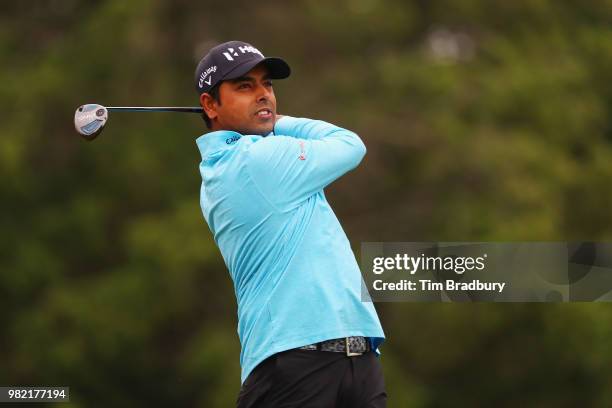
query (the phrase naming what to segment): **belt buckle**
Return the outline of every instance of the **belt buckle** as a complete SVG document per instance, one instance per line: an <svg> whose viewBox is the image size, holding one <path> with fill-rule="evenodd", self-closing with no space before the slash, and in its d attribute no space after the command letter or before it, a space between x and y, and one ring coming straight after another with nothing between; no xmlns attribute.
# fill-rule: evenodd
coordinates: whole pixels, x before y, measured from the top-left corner
<svg viewBox="0 0 612 408"><path fill-rule="evenodd" d="M355 353L350 352L349 339L348 337L345 337L346 352L346 356L358 356L364 354L359 352Z"/></svg>

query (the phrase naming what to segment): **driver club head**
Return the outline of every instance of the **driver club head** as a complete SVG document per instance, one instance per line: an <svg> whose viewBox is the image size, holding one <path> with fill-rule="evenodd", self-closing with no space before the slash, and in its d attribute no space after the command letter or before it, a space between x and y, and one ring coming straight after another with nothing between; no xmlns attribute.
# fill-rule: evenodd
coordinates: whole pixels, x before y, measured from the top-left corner
<svg viewBox="0 0 612 408"><path fill-rule="evenodd" d="M108 119L108 110L103 106L96 104L86 104L81 106L75 111L74 122L76 131L86 140L91 141L95 139L102 131Z"/></svg>

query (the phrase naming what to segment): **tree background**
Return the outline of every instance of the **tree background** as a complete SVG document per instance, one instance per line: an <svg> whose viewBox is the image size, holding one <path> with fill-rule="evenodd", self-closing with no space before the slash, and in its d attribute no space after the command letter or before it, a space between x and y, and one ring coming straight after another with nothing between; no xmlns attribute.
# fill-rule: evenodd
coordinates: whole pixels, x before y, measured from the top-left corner
<svg viewBox="0 0 612 408"><path fill-rule="evenodd" d="M361 166L329 187L326 192L356 251L361 241L522 241L609 240L612 236L612 2L608 0L425 1L412 0L267 1L41 0L32 2L3 2L0 6L0 160L2 223L0 241L0 385L70 385L72 406L233 406L240 385L235 300L231 281L199 208L199 154L194 140L206 130L198 115L113 113L103 135L92 144L79 139L73 128L73 112L80 104L93 102L108 105L198 105L192 75L197 62L211 45L236 38L252 43L268 55L286 57L293 69L292 78L274 83L281 113L323 119L357 131L369 149ZM391 407L502 406L564 407L612 405L612 309L606 304L436 304L378 303L377 309L389 339L381 350Z"/></svg>

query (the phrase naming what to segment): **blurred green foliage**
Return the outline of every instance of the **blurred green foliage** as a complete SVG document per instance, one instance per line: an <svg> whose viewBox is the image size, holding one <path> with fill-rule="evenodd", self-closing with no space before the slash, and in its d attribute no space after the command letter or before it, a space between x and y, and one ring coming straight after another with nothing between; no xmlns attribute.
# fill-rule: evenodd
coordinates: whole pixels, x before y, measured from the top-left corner
<svg viewBox="0 0 612 408"><path fill-rule="evenodd" d="M0 7L0 104L0 199L3 205L0 244L0 385L70 385L73 406L233 406L239 387L238 344L233 286L199 209L199 155L194 141L206 128L195 115L113 113L103 135L92 144L79 140L72 126L73 111L88 101L108 105L197 105L192 78L197 60L214 44L236 38L251 42L269 55L282 55L293 65L292 78L275 83L280 113L325 119L359 132L369 149L362 166L329 187L328 196L356 249L361 241L441 241L608 240L612 235L612 2L608 0L519 0L510 2L365 0L248 2L133 0L44 0L26 3L4 2ZM390 407L503 406L563 407L612 405L612 311L606 304L387 304L376 304L389 339L382 350Z"/></svg>

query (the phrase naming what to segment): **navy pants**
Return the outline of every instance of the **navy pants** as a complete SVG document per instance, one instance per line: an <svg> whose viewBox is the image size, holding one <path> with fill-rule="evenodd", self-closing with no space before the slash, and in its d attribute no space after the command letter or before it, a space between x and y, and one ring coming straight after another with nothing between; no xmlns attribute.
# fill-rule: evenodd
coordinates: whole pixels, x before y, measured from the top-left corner
<svg viewBox="0 0 612 408"><path fill-rule="evenodd" d="M362 355L349 357L342 353L304 350L290 350L273 355L262 362L249 374L241 388L237 401L237 408L277 408L292 407L309 408L377 408L386 407L386 394L382 369L379 359L374 352L368 352Z"/></svg>

